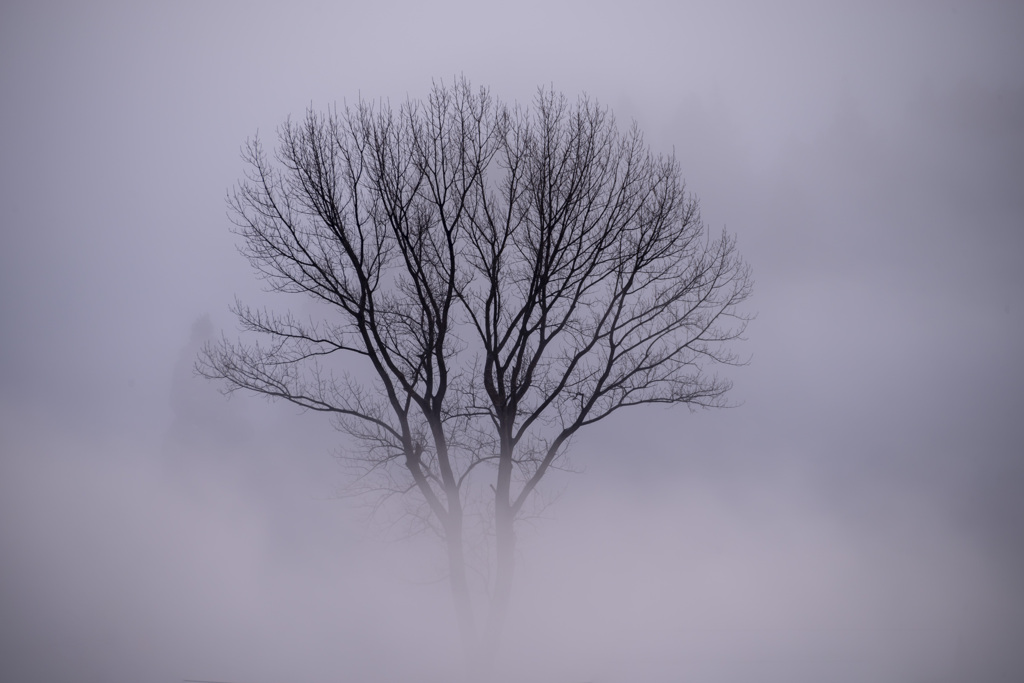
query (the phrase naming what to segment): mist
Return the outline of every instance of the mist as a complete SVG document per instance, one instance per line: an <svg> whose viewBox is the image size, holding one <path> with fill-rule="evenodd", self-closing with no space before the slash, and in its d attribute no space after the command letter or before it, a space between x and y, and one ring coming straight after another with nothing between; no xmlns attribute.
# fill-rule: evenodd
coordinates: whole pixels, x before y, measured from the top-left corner
<svg viewBox="0 0 1024 683"><path fill-rule="evenodd" d="M710 229L734 232L756 279L747 340L734 347L750 364L731 370L733 408L711 411L645 409L623 412L579 435L568 454L575 471L550 476L542 493L552 504L520 528L516 585L499 667L501 682L1008 681L1024 680L1024 436L1021 362L1024 280L1024 9L1013 4L947 2L828 7L815 3L527 3L501 9L466 3L256 3L176 4L7 2L0 11L0 427L0 678L21 681L451 681L461 672L458 634L437 539L415 535L347 495L346 440L319 416L241 393L226 397L191 370L204 341L238 334L228 306L235 300L301 311L305 301L266 293L237 250L223 200L244 171L238 148L257 131L267 140L287 117L360 98L422 98L435 80L462 74L502 99L529 102L540 85L608 104L623 127L635 120L655 152L675 153Z"/></svg>

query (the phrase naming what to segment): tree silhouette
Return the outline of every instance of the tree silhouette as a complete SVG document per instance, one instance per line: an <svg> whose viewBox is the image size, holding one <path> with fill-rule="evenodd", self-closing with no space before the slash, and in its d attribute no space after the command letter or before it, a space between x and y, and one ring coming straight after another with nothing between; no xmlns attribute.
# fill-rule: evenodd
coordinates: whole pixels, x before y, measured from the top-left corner
<svg viewBox="0 0 1024 683"><path fill-rule="evenodd" d="M740 337L748 320L737 308L751 293L750 270L737 253L734 237L710 235L684 185L676 158L653 155L636 126L622 132L608 110L583 97L574 104L551 89L541 89L531 107L507 105L463 80L434 86L426 101L410 100L398 108L366 101L283 124L273 156L256 137L243 148L249 172L228 198L244 254L273 291L308 295L322 304L323 317L306 319L235 303L241 326L265 341L246 344L224 341L206 347L197 365L202 375L224 381L228 390L245 389L333 415L338 426L362 445L354 457L390 491L408 495L445 543L450 583L463 645L475 671L486 671L494 660L510 596L515 562L515 523L547 472L557 466L574 434L624 407L655 403L719 407L730 384L706 368L738 362L727 343ZM493 575L487 578L484 605L475 605L468 564L469 529L481 511L486 522Z"/></svg>

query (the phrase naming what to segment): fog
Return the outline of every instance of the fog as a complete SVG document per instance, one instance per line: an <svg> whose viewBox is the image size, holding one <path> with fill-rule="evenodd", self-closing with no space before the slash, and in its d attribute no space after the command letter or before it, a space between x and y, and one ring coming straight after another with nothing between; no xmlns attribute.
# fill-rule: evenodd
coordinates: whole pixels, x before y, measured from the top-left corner
<svg viewBox="0 0 1024 683"><path fill-rule="evenodd" d="M460 670L457 631L437 542L369 518L366 501L345 497L344 440L320 417L239 393L228 399L191 369L204 340L237 331L228 308L235 296L284 309L305 303L263 293L230 234L224 196L244 172L238 148L258 130L266 139L290 115L363 97L422 97L434 80L461 74L506 100L530 101L538 85L593 97L641 127L655 151L675 152L709 227L734 232L756 280L747 340L735 347L751 364L732 370L734 408L715 411L652 408L620 413L577 438L570 454L576 473L558 473L546 483L551 506L521 529L515 593L499 668L503 682L979 682L1024 680L1024 404L1019 356L1024 327L1024 7L1013 3L771 3L528 3L491 7L476 3L35 3L12 0L0 9L0 676L9 681L227 681L235 683L452 681Z"/></svg>

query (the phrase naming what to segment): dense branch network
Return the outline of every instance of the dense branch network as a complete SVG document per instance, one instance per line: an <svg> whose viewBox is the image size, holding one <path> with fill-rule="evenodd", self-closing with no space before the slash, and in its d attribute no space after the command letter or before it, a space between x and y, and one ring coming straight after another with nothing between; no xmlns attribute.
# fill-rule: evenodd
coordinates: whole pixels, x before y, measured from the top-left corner
<svg viewBox="0 0 1024 683"><path fill-rule="evenodd" d="M541 90L531 108L505 105L463 81L435 86L428 99L399 106L367 102L285 123L272 157L257 137L243 149L249 172L228 199L245 255L273 290L309 295L329 313L320 321L235 305L242 327L266 340L253 345L223 341L207 348L198 366L203 374L226 381L227 388L248 390L335 415L340 426L365 446L361 454L370 470L385 470L401 491L417 491L448 543L450 564L461 562L465 510L474 481L489 496L497 541L511 551L511 524L575 433L625 407L652 403L720 406L730 385L707 368L738 361L727 345L742 334L746 321L738 306L751 294L751 277L730 235L709 236L674 158L653 155L635 126L623 133L607 110L584 98L574 104L551 90ZM349 369L361 368L361 382Z"/></svg>

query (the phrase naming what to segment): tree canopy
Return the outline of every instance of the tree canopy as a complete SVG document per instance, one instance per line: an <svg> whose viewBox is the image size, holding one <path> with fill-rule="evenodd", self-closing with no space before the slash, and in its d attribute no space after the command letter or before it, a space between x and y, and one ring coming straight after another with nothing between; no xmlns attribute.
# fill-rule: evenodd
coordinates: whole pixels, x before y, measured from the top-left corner
<svg viewBox="0 0 1024 683"><path fill-rule="evenodd" d="M353 455L391 491L410 494L445 542L462 641L479 662L493 659L512 586L516 521L546 473L558 463L575 433L625 407L652 404L722 405L730 383L715 373L713 366L738 362L729 342L740 338L748 319L739 306L751 294L751 275L730 234L712 235L701 219L696 199L687 193L677 159L653 154L636 126L620 130L609 110L584 97L575 102L550 89L541 89L530 107L505 104L463 80L435 85L428 98L400 105L365 101L284 123L272 153L255 137L243 149L248 172L228 198L244 255L272 290L313 297L323 317L305 317L235 304L242 328L262 338L253 344L225 340L207 347L197 366L202 374L240 388L334 415L338 426L361 445ZM482 500L493 545L486 608L473 607L467 572L467 516L472 505Z"/></svg>

